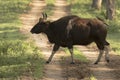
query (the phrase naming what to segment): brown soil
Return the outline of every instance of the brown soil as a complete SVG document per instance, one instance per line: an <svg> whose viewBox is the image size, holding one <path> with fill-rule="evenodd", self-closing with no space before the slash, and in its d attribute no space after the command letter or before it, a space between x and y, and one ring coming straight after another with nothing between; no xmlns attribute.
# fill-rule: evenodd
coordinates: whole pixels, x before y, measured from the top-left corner
<svg viewBox="0 0 120 80"><path fill-rule="evenodd" d="M71 59L68 55L68 57L62 59L62 66L65 68L63 68L65 72L66 80L90 80L90 76L91 72L89 67L88 62L82 62L76 59L75 60L75 64L70 64Z"/></svg>
<svg viewBox="0 0 120 80"><path fill-rule="evenodd" d="M81 50L90 61L89 63L82 62L78 60L75 60L75 64L70 64L70 56L68 57L62 48L57 52L52 61L50 64L46 64L44 70L44 76L42 80L90 80L89 76L92 74L98 80L120 80L120 56L119 56L112 54L110 56L110 62L108 65L104 60L104 58L98 65L94 65L93 62L95 62L96 58L97 58L98 54L95 53L98 53L96 49L79 46L80 47L76 47ZM33 0L32 4L32 8L30 12L27 14L25 14L20 17L24 25L24 28L21 29L22 33L27 34L31 35L30 36L31 39L35 39L34 40L36 44L42 50L43 56L44 54L46 61L51 53L52 49L52 45L48 44L48 40L47 40L45 35L42 34L38 35L33 35L29 34L29 32L32 27L36 24L40 16L40 13L45 9L46 5L45 1L43 0ZM70 14L70 10L69 6L66 2L66 0L56 0L55 6L53 10L54 12L54 14L53 15L49 17L49 19L54 20L55 20L63 16ZM21 80L32 80L34 79L25 76L24 78L23 76Z"/></svg>

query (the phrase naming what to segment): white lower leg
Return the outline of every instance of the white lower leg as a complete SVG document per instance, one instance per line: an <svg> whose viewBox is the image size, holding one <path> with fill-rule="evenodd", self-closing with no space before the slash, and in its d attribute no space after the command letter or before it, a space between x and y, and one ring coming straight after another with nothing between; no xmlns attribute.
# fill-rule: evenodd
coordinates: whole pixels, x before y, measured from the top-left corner
<svg viewBox="0 0 120 80"><path fill-rule="evenodd" d="M109 46L105 46L105 50L104 48L105 52L105 59L108 63L109 61L109 49L110 47Z"/></svg>
<svg viewBox="0 0 120 80"><path fill-rule="evenodd" d="M99 64L98 63L100 60L104 52L104 50L99 50L99 55L95 63L95 64Z"/></svg>
<svg viewBox="0 0 120 80"><path fill-rule="evenodd" d="M72 62L70 63L74 63L73 51L73 49L69 49L69 50L71 54L71 60Z"/></svg>

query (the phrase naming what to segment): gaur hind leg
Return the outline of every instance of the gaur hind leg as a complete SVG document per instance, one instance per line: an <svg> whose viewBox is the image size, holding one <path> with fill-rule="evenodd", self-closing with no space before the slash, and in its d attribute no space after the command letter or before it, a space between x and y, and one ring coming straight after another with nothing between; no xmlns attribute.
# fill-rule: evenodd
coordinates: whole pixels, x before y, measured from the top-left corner
<svg viewBox="0 0 120 80"><path fill-rule="evenodd" d="M105 59L108 63L109 61L109 53L110 47L108 42L106 40L105 42L104 50L105 52Z"/></svg>
<svg viewBox="0 0 120 80"><path fill-rule="evenodd" d="M104 52L104 50L99 50L99 55L97 59L94 64L98 64L98 63L101 59L102 56Z"/></svg>
<svg viewBox="0 0 120 80"><path fill-rule="evenodd" d="M98 63L101 59L102 56L104 52L104 44L101 42L96 42L97 46L99 50L99 54L97 59L94 64L98 64Z"/></svg>
<svg viewBox="0 0 120 80"><path fill-rule="evenodd" d="M52 52L49 58L46 62L47 63L51 62L52 59L54 55L59 48L61 46L59 46L55 44L53 48Z"/></svg>

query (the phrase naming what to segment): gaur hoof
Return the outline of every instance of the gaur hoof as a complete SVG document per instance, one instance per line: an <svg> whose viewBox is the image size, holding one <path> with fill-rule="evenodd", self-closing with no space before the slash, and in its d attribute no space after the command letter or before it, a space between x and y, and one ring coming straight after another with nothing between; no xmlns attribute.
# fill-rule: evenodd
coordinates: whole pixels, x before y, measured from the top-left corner
<svg viewBox="0 0 120 80"><path fill-rule="evenodd" d="M49 64L49 61L46 61L46 64Z"/></svg>
<svg viewBox="0 0 120 80"><path fill-rule="evenodd" d="M70 64L75 64L75 62L71 62Z"/></svg>
<svg viewBox="0 0 120 80"><path fill-rule="evenodd" d="M108 64L110 61L109 59L105 61L107 61Z"/></svg>
<svg viewBox="0 0 120 80"><path fill-rule="evenodd" d="M94 63L95 65L99 63L97 62Z"/></svg>

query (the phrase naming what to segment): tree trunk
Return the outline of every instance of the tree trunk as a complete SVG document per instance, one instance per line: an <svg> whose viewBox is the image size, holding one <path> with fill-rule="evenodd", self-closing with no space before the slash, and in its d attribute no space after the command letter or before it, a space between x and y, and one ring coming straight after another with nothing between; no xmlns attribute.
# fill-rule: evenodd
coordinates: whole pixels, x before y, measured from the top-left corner
<svg viewBox="0 0 120 80"><path fill-rule="evenodd" d="M106 18L110 20L113 20L115 17L115 0L106 0Z"/></svg>
<svg viewBox="0 0 120 80"><path fill-rule="evenodd" d="M102 0L93 0L92 4L92 8L99 9L97 10L101 9L101 6Z"/></svg>

